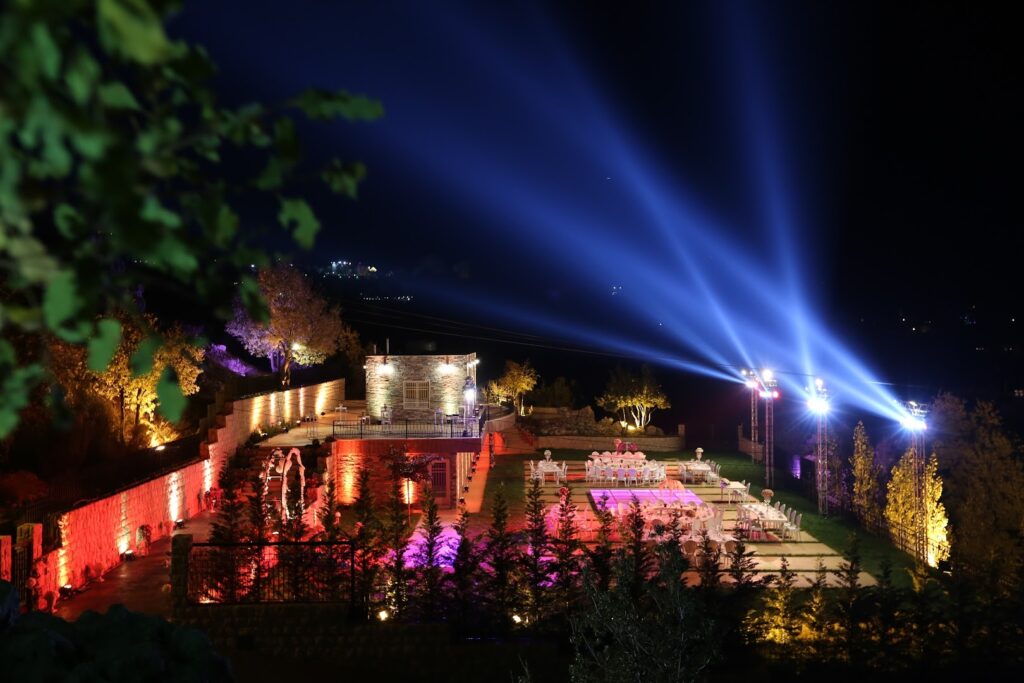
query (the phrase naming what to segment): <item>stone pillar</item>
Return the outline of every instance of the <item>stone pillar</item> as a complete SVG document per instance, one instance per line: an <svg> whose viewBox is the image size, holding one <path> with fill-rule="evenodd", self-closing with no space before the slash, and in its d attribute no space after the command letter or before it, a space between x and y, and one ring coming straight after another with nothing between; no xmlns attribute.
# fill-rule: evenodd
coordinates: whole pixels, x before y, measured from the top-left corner
<svg viewBox="0 0 1024 683"><path fill-rule="evenodd" d="M0 536L0 580L11 582L12 578L12 562L13 544L11 536Z"/></svg>
<svg viewBox="0 0 1024 683"><path fill-rule="evenodd" d="M193 536L189 534L179 534L172 537L171 560L171 594L172 608L184 607L187 603L188 575L188 561L191 547L193 543Z"/></svg>
<svg viewBox="0 0 1024 683"><path fill-rule="evenodd" d="M42 555L42 535L43 529L41 523L28 523L17 526L17 544L27 546L29 549L32 560L39 559Z"/></svg>

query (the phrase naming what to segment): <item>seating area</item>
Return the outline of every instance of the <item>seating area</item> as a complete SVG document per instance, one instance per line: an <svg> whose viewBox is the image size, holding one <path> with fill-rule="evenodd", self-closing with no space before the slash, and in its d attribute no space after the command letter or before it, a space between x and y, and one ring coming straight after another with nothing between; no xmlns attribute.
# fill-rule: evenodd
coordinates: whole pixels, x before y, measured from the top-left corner
<svg viewBox="0 0 1024 683"><path fill-rule="evenodd" d="M612 484L618 486L643 486L659 484L666 479L666 466L652 461L639 466L631 465L602 465L595 461L585 462L585 482L590 483Z"/></svg>

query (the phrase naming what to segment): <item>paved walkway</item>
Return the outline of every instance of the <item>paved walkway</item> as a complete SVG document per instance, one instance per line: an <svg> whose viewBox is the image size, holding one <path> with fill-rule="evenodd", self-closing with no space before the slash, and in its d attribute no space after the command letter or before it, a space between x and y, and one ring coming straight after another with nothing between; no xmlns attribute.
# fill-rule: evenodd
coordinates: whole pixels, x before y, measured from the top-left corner
<svg viewBox="0 0 1024 683"><path fill-rule="evenodd" d="M171 537L166 537L153 542L148 555L121 564L108 571L101 582L94 582L82 592L67 600L60 600L54 614L69 621L75 620L86 611L105 612L111 605L120 604L132 611L168 617L171 612L169 582ZM207 540L212 527L212 515L204 513L188 521L184 529L175 531L174 535L191 534L197 542Z"/></svg>

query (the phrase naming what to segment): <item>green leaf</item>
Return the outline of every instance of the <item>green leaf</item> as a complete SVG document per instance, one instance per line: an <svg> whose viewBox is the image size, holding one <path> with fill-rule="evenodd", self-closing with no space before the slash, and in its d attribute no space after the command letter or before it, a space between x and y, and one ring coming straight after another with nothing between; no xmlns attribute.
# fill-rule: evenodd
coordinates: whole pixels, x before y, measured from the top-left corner
<svg viewBox="0 0 1024 683"><path fill-rule="evenodd" d="M20 275L30 283L38 283L51 281L57 274L59 266L57 262L47 251L41 242L31 237L11 237L6 244L6 251L14 261Z"/></svg>
<svg viewBox="0 0 1024 683"><path fill-rule="evenodd" d="M225 204L221 204L218 210L214 230L213 241L219 247L224 247L228 245L237 232L239 222L239 218L229 205Z"/></svg>
<svg viewBox="0 0 1024 683"><path fill-rule="evenodd" d="M197 270L198 262L195 256L184 242L170 235L165 235L155 247L154 256L167 265L174 269L183 273L191 273Z"/></svg>
<svg viewBox="0 0 1024 683"><path fill-rule="evenodd" d="M67 203L62 203L57 205L54 210L54 221L58 230L63 237L70 239L74 237L74 230L83 223L80 213Z"/></svg>
<svg viewBox="0 0 1024 683"><path fill-rule="evenodd" d="M77 295L77 290L74 273L67 271L61 271L49 282L45 290L43 300L43 311L44 319L48 328L55 331L78 311L81 305Z"/></svg>
<svg viewBox="0 0 1024 683"><path fill-rule="evenodd" d="M382 116L384 112L383 107L379 101L365 96L351 94L343 90L337 91L329 91L317 89L309 89L290 101L291 105L301 109L309 118L323 120L332 119L340 117L352 121L372 121Z"/></svg>
<svg viewBox="0 0 1024 683"><path fill-rule="evenodd" d="M282 226L288 229L294 228L294 237L297 243L304 249L312 248L316 235L320 228L320 224L311 208L305 200L297 199L282 198L278 219Z"/></svg>
<svg viewBox="0 0 1024 683"><path fill-rule="evenodd" d="M0 439L4 438L10 434L17 425L21 410L27 406L31 390L44 375L43 368L37 364L31 364L16 368L12 363L2 363L0 367L0 377L4 377L0 385Z"/></svg>
<svg viewBox="0 0 1024 683"><path fill-rule="evenodd" d="M142 341L130 358L130 363L134 376L142 376L148 374L153 369L154 359L154 355L161 345L161 339L156 336L149 336Z"/></svg>
<svg viewBox="0 0 1024 683"><path fill-rule="evenodd" d="M109 318L98 321L96 334L88 341L88 368L97 373L104 371L109 364L120 342L121 330L121 324L118 320Z"/></svg>
<svg viewBox="0 0 1024 683"><path fill-rule="evenodd" d="M37 62L43 74L50 80L56 79L60 70L60 50L46 25L41 23L34 23L31 30L32 43Z"/></svg>
<svg viewBox="0 0 1024 683"><path fill-rule="evenodd" d="M97 7L97 20L101 42L108 53L119 54L131 60L144 64L155 64L163 61L172 56L171 45L166 36L161 19L145 0L99 0Z"/></svg>
<svg viewBox="0 0 1024 683"><path fill-rule="evenodd" d="M99 159L105 151L111 140L110 136L106 131L100 130L83 130L79 129L70 132L70 139L76 150L84 157L91 160Z"/></svg>
<svg viewBox="0 0 1024 683"><path fill-rule="evenodd" d="M254 182L255 185L258 189L266 191L279 189L283 185L286 174L290 171L294 164L284 160L280 157L275 155L269 158L267 164Z"/></svg>
<svg viewBox="0 0 1024 683"><path fill-rule="evenodd" d="M127 86L120 82L104 83L99 90L100 101L107 107L114 109L125 109L138 110L139 106L138 102Z"/></svg>
<svg viewBox="0 0 1024 683"><path fill-rule="evenodd" d="M170 228L178 228L182 224L179 215L163 207L155 196L149 194L144 201L140 216L145 220L160 223Z"/></svg>
<svg viewBox="0 0 1024 683"><path fill-rule="evenodd" d="M82 105L86 103L92 94L101 70L99 65L89 53L83 49L78 49L72 58L65 74L65 81L73 99L77 104Z"/></svg>
<svg viewBox="0 0 1024 683"><path fill-rule="evenodd" d="M358 185L366 176L366 167L361 162L352 162L344 164L338 159L332 159L331 163L322 171L321 178L335 193L343 194L353 199L357 198Z"/></svg>
<svg viewBox="0 0 1024 683"><path fill-rule="evenodd" d="M239 296L244 308L251 319L259 323L264 323L269 321L269 310L266 303L263 298L257 280L250 276L243 276L239 283Z"/></svg>
<svg viewBox="0 0 1024 683"><path fill-rule="evenodd" d="M161 414L174 424L180 420L186 404L186 400L182 393L172 367L166 367L157 384L157 395L159 402L158 408Z"/></svg>

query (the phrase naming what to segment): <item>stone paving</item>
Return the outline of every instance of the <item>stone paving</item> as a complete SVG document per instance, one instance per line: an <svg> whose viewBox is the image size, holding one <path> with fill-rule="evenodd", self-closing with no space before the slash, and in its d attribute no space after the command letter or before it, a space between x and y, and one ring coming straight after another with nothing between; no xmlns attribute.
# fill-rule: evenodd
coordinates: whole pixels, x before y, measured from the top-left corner
<svg viewBox="0 0 1024 683"><path fill-rule="evenodd" d="M171 612L169 583L171 537L166 537L153 542L147 555L128 562L124 562L107 572L102 581L92 583L85 590L69 599L59 601L54 614L67 620L74 620L87 611L105 612L111 605L120 604L133 611L168 617ZM184 529L176 530L174 534L192 534L196 542L207 540L212 526L212 515L208 512L190 520Z"/></svg>
<svg viewBox="0 0 1024 683"><path fill-rule="evenodd" d="M798 539L789 539L785 541L747 542L747 549L755 551L756 571L763 573L777 573L781 567L781 561L784 556L797 576L796 586L807 586L815 577L819 558L828 570L837 569L842 561L841 553L803 531ZM716 484L686 484L686 488L695 492L704 502L723 510L723 528L727 534L734 528L737 514L737 503L722 498L720 487ZM568 480L572 493L572 500L583 510L594 512L593 504L588 493L591 488L608 488L607 484L585 482L584 460L568 460ZM558 501L558 491L561 485L555 485L549 476L543 486L545 505L555 505ZM678 466L675 460L664 460L669 463L668 478L678 478ZM867 572L861 572L860 579L863 585L876 585L876 579ZM529 468L528 463L524 462L524 477L528 486ZM838 582L834 576L828 575L828 585L834 585ZM753 503L754 498L747 495L746 500Z"/></svg>

